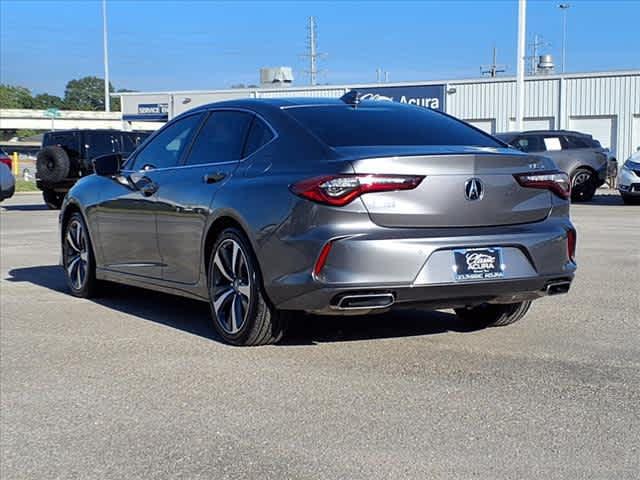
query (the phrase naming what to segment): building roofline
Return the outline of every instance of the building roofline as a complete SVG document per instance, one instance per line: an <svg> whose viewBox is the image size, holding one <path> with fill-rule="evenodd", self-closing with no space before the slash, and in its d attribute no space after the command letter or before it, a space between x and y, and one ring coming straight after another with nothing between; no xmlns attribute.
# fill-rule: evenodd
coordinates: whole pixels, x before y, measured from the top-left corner
<svg viewBox="0 0 640 480"><path fill-rule="evenodd" d="M500 76L498 77L481 77L461 79L449 79L387 83L374 83L332 84L311 86L299 85L284 87L268 87L233 89L189 90L160 91L146 92L129 92L111 93L112 97L165 95L176 95L245 93L250 94L254 92L280 92L313 91L331 89L342 89L394 87L422 86L446 84L452 86L473 83L488 83L515 82L516 76ZM570 79L627 76L640 76L640 69L636 70L629 70L586 72L540 75L525 77L525 81L539 81L555 79Z"/></svg>

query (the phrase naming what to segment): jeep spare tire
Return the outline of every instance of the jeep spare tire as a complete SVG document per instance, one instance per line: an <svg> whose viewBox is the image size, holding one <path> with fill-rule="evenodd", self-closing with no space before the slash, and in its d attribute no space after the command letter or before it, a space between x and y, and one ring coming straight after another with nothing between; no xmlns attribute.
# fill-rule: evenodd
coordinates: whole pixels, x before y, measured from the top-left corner
<svg viewBox="0 0 640 480"><path fill-rule="evenodd" d="M51 184L59 182L63 180L68 176L70 169L70 161L69 157L64 149L58 146L49 146L44 148L38 153L36 165L37 169L37 176L40 181Z"/></svg>

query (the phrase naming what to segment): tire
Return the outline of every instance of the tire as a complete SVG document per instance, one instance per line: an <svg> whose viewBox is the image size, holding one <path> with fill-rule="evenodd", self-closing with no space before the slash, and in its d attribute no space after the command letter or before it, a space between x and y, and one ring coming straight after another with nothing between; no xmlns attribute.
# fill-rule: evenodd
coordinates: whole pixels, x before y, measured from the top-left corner
<svg viewBox="0 0 640 480"><path fill-rule="evenodd" d="M471 327L493 327L510 325L523 318L528 311L531 305L531 301L509 304L482 304L478 306L469 308L454 309L459 319L466 323Z"/></svg>
<svg viewBox="0 0 640 480"><path fill-rule="evenodd" d="M629 195L620 193L623 201L626 205L640 205L640 196Z"/></svg>
<svg viewBox="0 0 640 480"><path fill-rule="evenodd" d="M578 168L573 174L571 178L571 197L573 202L584 202L592 200L597 188L596 184L597 180L594 172L586 168Z"/></svg>
<svg viewBox="0 0 640 480"><path fill-rule="evenodd" d="M65 179L69 174L71 166L69 156L63 148L56 146L49 146L42 149L37 156L36 167L39 180L44 183L53 184L57 183Z"/></svg>
<svg viewBox="0 0 640 480"><path fill-rule="evenodd" d="M63 202L65 195L64 193L57 192L53 190L43 190L43 199L45 203L50 209L55 210L59 210Z"/></svg>
<svg viewBox="0 0 640 480"><path fill-rule="evenodd" d="M64 232L62 239L63 265L68 286L72 295L83 298L90 298L94 296L97 286L97 282L95 274L95 259L87 227L81 214L75 211L70 217L64 226Z"/></svg>
<svg viewBox="0 0 640 480"><path fill-rule="evenodd" d="M226 343L239 346L253 346L277 343L284 335L288 313L279 311L270 305L263 292L262 281L257 261L248 240L240 231L234 228L228 228L221 233L216 241L208 262L208 287L212 319L216 330Z"/></svg>

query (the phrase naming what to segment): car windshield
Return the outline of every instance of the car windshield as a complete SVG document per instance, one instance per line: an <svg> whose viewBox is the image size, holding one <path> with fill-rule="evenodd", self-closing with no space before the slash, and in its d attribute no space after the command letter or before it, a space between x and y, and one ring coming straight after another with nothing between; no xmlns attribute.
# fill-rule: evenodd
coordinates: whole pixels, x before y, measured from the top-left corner
<svg viewBox="0 0 640 480"><path fill-rule="evenodd" d="M332 105L328 106L312 106L290 107L284 110L300 123L327 144L334 147L353 146L450 145L492 147L498 148L504 146L490 136L455 119L424 108L403 108L383 106L364 106L356 108L350 106Z"/></svg>

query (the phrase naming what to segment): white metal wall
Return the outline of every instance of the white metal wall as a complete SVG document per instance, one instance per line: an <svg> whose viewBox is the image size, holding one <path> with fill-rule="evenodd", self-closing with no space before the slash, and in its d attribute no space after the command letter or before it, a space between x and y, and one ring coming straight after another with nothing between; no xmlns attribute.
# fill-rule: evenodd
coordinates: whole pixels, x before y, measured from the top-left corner
<svg viewBox="0 0 640 480"><path fill-rule="evenodd" d="M616 151L619 162L623 161L640 146L640 75L640 71L558 75L531 77L525 80L525 99L524 123L526 129L569 128L582 129ZM514 78L498 78L494 79L460 80L397 84L349 85L272 89L221 90L206 92L178 92L166 94L124 94L123 99L123 113L136 112L138 103L155 103L156 98L168 100L170 117L201 104L233 98L269 98L289 96L294 97L339 97L351 88L391 86L411 86L446 84L446 112L471 123L486 131L493 133L508 131L514 128L516 94Z"/></svg>

